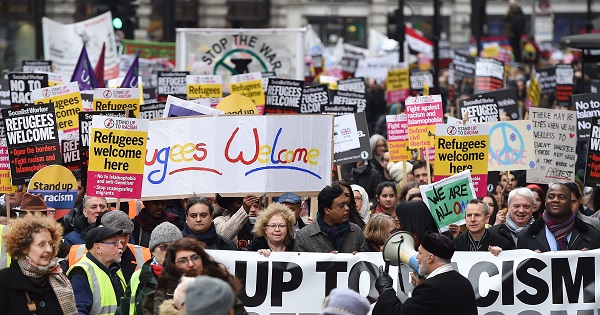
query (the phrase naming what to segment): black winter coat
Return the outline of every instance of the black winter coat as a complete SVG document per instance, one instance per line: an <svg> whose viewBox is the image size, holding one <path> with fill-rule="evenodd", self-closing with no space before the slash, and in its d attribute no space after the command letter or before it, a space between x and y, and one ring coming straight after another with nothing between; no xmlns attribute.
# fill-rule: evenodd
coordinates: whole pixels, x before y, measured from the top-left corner
<svg viewBox="0 0 600 315"><path fill-rule="evenodd" d="M513 243L503 237L493 233L488 230L488 232L485 237L481 241L481 246L479 251L488 251L488 246L498 246L504 250L509 250L514 249ZM456 246L456 251L470 251L468 238L468 234L463 234L453 240L453 242Z"/></svg>
<svg viewBox="0 0 600 315"><path fill-rule="evenodd" d="M36 315L54 315L63 313L53 289L48 281L42 286L35 283L28 277L23 274L16 260L12 262L10 267L0 270L0 314L24 314L22 315L32 314L28 309L25 292L28 292L30 299L36 303Z"/></svg>
<svg viewBox="0 0 600 315"><path fill-rule="evenodd" d="M522 249L539 250L542 252L546 252L551 251L550 246L546 237L545 222L543 218L539 218L519 235L517 248ZM586 248L590 250L600 248L600 232L599 232L576 217L574 226L567 249L570 250L580 250Z"/></svg>

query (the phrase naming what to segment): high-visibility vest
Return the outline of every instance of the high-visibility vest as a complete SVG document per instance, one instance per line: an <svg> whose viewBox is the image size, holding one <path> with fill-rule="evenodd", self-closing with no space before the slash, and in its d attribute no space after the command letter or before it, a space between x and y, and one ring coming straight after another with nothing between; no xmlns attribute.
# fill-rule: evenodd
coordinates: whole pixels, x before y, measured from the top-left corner
<svg viewBox="0 0 600 315"><path fill-rule="evenodd" d="M138 285L139 287L140 279L141 269L137 269L132 275L130 281L130 291L131 293L129 311L129 315L136 315L137 313L136 305L137 291Z"/></svg>
<svg viewBox="0 0 600 315"><path fill-rule="evenodd" d="M67 272L67 276L69 276L72 270L77 267L82 268L86 273L93 297L93 304L89 315L113 315L117 310L117 298L112 283L108 274L95 263L87 257L83 257L73 266L71 266ZM116 272L125 290L126 288L126 283L121 270L120 269Z"/></svg>
<svg viewBox="0 0 600 315"><path fill-rule="evenodd" d="M11 260L11 259L7 252L6 253L5 239L8 234L10 228L6 225L0 225L0 269L5 268L10 266Z"/></svg>
<svg viewBox="0 0 600 315"><path fill-rule="evenodd" d="M145 247L137 245L131 244L127 244L131 252L134 253L137 265L135 270L141 269L144 263L151 258L151 253L149 249ZM84 244L76 244L71 246L69 253L68 260L69 266L73 266L88 252Z"/></svg>

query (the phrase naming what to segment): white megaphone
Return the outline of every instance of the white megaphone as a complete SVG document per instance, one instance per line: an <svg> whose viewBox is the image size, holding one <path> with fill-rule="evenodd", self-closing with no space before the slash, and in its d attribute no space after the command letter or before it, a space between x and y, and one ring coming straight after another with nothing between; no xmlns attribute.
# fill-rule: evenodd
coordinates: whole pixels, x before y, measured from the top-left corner
<svg viewBox="0 0 600 315"><path fill-rule="evenodd" d="M387 265L398 266L402 263L406 264L414 270L418 272L417 250L415 252L415 243L414 239L410 233L405 231L400 231L393 234L389 237L384 245L382 253L384 260L386 263L386 271L387 269Z"/></svg>

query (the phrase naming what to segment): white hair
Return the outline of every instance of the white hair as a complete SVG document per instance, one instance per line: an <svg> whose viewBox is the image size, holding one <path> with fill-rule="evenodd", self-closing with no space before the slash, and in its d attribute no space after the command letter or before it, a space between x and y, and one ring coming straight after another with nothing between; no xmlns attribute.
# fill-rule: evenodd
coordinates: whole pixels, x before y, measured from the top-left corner
<svg viewBox="0 0 600 315"><path fill-rule="evenodd" d="M529 199L532 205L534 204L535 200L534 196L531 190L527 188L522 187L520 188L516 188L511 191L508 196L508 204L510 205L512 200L514 196L519 195L525 197Z"/></svg>

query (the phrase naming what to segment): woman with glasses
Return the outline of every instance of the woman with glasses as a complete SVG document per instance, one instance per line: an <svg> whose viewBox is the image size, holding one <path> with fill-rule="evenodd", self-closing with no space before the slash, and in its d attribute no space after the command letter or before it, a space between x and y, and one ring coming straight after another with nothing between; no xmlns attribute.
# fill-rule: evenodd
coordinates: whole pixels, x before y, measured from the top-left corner
<svg viewBox="0 0 600 315"><path fill-rule="evenodd" d="M164 263L155 293L153 297L154 310L153 314L159 314L158 310L160 306L165 300L173 298L173 294L180 281L182 276L194 277L202 275L218 278L228 283L236 293L240 287L238 280L232 275L228 271L225 266L215 261L204 249L204 244L193 238L185 237L174 242L168 247ZM234 308L235 314L240 315L247 314L242 303L237 298ZM146 304L151 297L149 294L143 303Z"/></svg>
<svg viewBox="0 0 600 315"><path fill-rule="evenodd" d="M253 229L256 236L252 242L247 248L250 251L257 251L264 256L269 257L271 252L276 251L282 252L285 251L293 251L294 245L294 228L296 219L294 213L286 206L280 203L273 203L264 210L260 212Z"/></svg>
<svg viewBox="0 0 600 315"><path fill-rule="evenodd" d="M27 215L12 222L10 230L4 239L6 250L12 259L11 267L0 270L0 314L77 314L76 302L71 285L58 263L57 258L58 244L62 236L62 227L51 218L36 213Z"/></svg>
<svg viewBox="0 0 600 315"><path fill-rule="evenodd" d="M148 299L148 304L144 304L145 299L148 294L155 290L164 265L165 257L170 244L182 238L182 234L177 226L169 222L163 222L155 227L150 236L149 243L149 248L152 253L152 258L145 262L141 269L139 269L133 273L129 284L125 293L125 297L120 305L116 315L137 314L148 314L153 312L154 308L152 299Z"/></svg>

